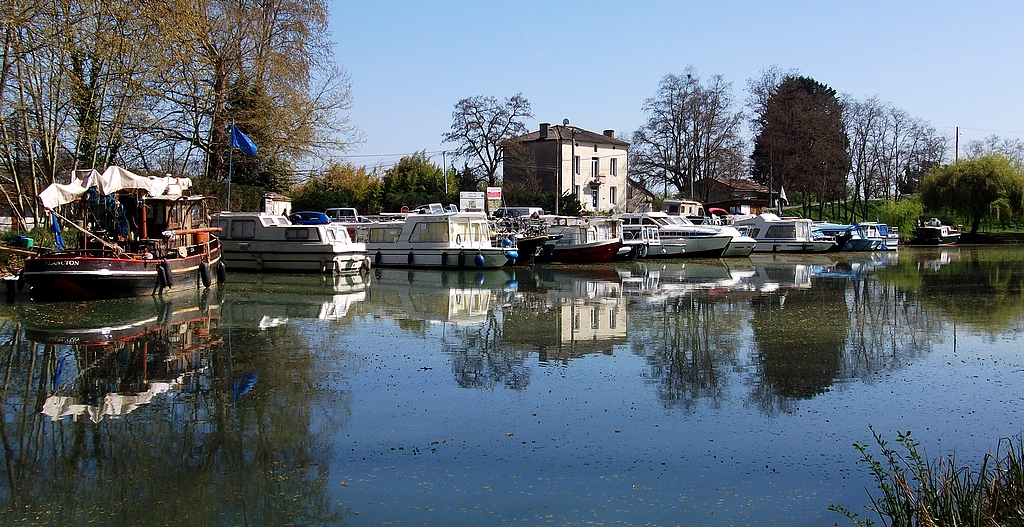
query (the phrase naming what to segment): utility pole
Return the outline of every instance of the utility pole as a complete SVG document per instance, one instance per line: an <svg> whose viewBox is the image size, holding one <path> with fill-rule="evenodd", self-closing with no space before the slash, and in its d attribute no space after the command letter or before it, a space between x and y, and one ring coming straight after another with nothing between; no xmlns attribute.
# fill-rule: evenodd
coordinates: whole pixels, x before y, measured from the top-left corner
<svg viewBox="0 0 1024 527"><path fill-rule="evenodd" d="M959 126L955 127L955 162L958 162L958 154L959 150L958 146L959 140Z"/></svg>

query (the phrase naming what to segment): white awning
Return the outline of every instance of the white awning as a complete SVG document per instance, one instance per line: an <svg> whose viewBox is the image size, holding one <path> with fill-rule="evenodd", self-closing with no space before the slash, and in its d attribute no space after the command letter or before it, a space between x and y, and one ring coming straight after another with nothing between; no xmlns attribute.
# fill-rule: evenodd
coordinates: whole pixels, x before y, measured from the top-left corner
<svg viewBox="0 0 1024 527"><path fill-rule="evenodd" d="M72 181L68 184L53 183L39 194L39 198L45 208L49 209L75 201L91 187L96 187L102 195L109 195L123 189L138 189L146 191L151 197L173 197L182 195L182 191L191 187L191 179L167 176L161 177L142 177L116 166L110 166L101 174L94 170L73 172L71 176Z"/></svg>

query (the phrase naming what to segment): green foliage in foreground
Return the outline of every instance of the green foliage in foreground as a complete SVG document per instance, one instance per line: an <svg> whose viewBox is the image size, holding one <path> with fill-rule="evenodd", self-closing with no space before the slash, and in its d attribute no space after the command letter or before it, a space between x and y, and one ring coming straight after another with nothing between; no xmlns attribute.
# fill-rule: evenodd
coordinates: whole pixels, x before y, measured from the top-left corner
<svg viewBox="0 0 1024 527"><path fill-rule="evenodd" d="M879 516L882 525L888 527L935 526L985 526L1024 525L1024 435L1001 439L995 454L986 454L979 470L974 471L969 467L957 467L955 457L930 460L922 453L919 442L913 439L910 432L897 432L897 441L906 453L895 450L872 428L872 432L882 455L881 461L875 458L866 445L858 444L853 445L861 453L861 461L869 466L881 492L881 496L869 493L872 504L869 508ZM869 519L860 520L856 514L841 505L832 505L828 509L841 513L858 525L876 525Z"/></svg>

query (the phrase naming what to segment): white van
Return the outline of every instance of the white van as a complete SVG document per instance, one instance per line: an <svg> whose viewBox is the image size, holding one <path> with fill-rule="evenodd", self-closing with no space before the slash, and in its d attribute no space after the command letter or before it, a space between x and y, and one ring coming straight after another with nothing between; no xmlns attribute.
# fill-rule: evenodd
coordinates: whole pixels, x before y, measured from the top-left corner
<svg viewBox="0 0 1024 527"><path fill-rule="evenodd" d="M357 221L358 213L355 208L329 208L324 212L332 222L352 222Z"/></svg>
<svg viewBox="0 0 1024 527"><path fill-rule="evenodd" d="M539 207L501 207L492 212L492 217L496 218L530 216L536 213L538 216L545 215L545 211Z"/></svg>

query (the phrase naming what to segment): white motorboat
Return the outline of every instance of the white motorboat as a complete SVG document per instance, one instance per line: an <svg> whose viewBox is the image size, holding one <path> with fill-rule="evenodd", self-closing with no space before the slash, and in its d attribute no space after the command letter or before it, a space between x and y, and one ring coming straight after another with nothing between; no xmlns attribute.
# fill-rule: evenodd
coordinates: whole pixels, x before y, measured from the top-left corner
<svg viewBox="0 0 1024 527"><path fill-rule="evenodd" d="M622 227L623 247L630 248L628 259L635 258L645 259L664 258L671 258L680 256L683 250L683 246L677 244L673 245L665 245L660 238L660 231L658 225L628 224L623 223Z"/></svg>
<svg viewBox="0 0 1024 527"><path fill-rule="evenodd" d="M894 250L898 249L899 236L896 232L896 227L891 230L886 224L874 222L863 222L850 225L837 224L826 222L814 223L812 229L824 235L833 237L841 251L879 251Z"/></svg>
<svg viewBox="0 0 1024 527"><path fill-rule="evenodd" d="M862 238L880 241L880 244L876 250L897 250L900 238L898 231L898 227L891 227L886 224L877 222L861 222L854 225L858 233Z"/></svg>
<svg viewBox="0 0 1024 527"><path fill-rule="evenodd" d="M510 236L499 241L500 246L492 246L490 227L487 216L481 212L448 212L439 204L431 204L396 220L359 225L355 229L360 233L365 230L367 253L374 265L384 267L478 268L498 268L515 261L519 257L515 239Z"/></svg>
<svg viewBox="0 0 1024 527"><path fill-rule="evenodd" d="M659 234L662 244L670 248L669 252L684 257L711 258L739 256L748 256L756 243L731 226L723 225L696 225L685 216L668 214L664 212L644 212L642 213L628 213L617 215L624 223L633 224L655 225L659 227ZM678 252L673 252L673 246L678 247Z"/></svg>
<svg viewBox="0 0 1024 527"><path fill-rule="evenodd" d="M220 212L214 215L213 224L221 229L220 237L223 248L223 258L227 269L239 271L282 272L356 273L369 267L365 244L353 241L343 226L335 224L298 225L291 222L286 216L257 212Z"/></svg>
<svg viewBox="0 0 1024 527"><path fill-rule="evenodd" d="M746 230L746 235L757 241L753 252L791 252L810 253L827 252L838 248L834 238L827 236L815 236L813 232L812 220L804 218L782 218L772 213L763 213L759 215L740 219L734 223L740 228Z"/></svg>

